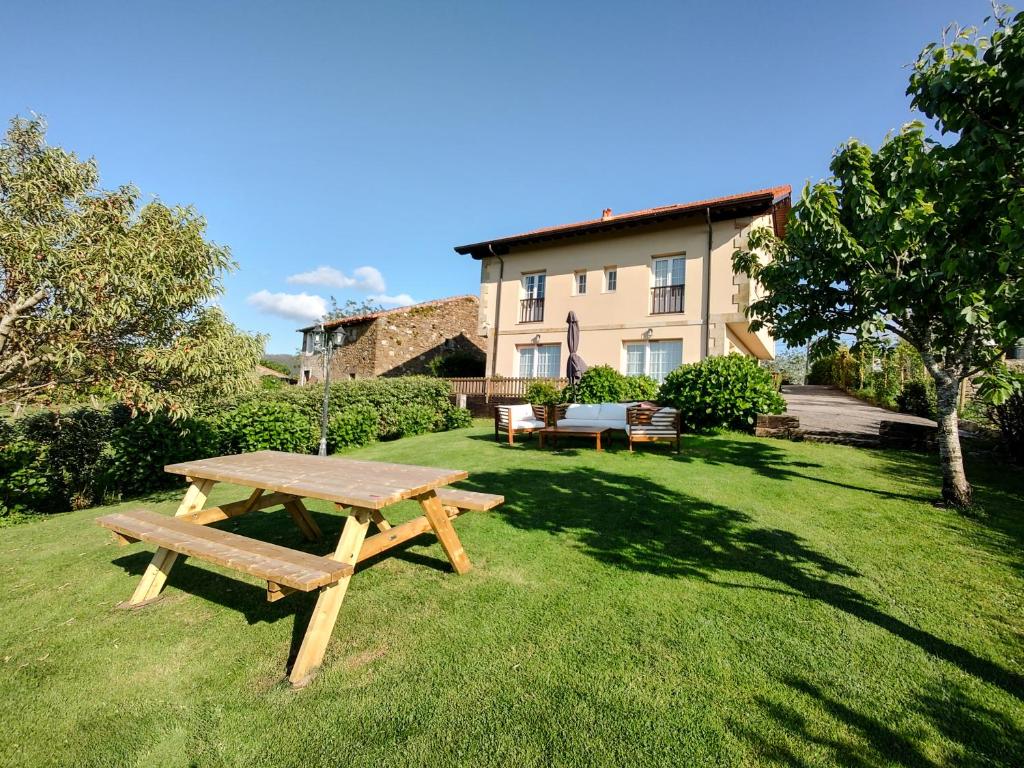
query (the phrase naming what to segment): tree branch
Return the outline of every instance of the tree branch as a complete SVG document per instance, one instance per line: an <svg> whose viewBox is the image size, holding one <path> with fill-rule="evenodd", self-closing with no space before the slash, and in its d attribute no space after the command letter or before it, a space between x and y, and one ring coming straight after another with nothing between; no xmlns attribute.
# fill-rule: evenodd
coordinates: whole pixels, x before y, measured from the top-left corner
<svg viewBox="0 0 1024 768"><path fill-rule="evenodd" d="M47 292L45 288L41 288L33 294L23 299L14 301L7 309L0 321L0 353L2 353L13 332L13 326L16 320L20 319L23 314L37 305L47 297Z"/></svg>

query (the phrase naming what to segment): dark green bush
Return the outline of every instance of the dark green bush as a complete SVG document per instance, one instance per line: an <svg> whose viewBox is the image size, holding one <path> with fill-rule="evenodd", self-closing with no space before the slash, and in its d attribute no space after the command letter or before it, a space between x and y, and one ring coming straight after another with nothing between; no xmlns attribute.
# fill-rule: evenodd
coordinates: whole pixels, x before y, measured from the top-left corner
<svg viewBox="0 0 1024 768"><path fill-rule="evenodd" d="M418 403L412 403L407 405L399 411L397 423L397 436L403 437L423 434L438 430L443 424L443 415L441 415L441 423L439 423L439 414L432 408L426 405Z"/></svg>
<svg viewBox="0 0 1024 768"><path fill-rule="evenodd" d="M310 453L319 441L319 429L308 413L296 405L284 401L266 400L250 400L240 404L236 409L225 414L218 422L222 449L229 453L249 452L263 450L274 450L298 453Z"/></svg>
<svg viewBox="0 0 1024 768"><path fill-rule="evenodd" d="M752 358L733 353L726 356L710 357L699 363L684 365L668 374L660 389L658 402L678 408L685 428L695 430L720 428L751 429L757 413L779 414L785 410L785 403L777 391L771 372L761 366Z"/></svg>
<svg viewBox="0 0 1024 768"><path fill-rule="evenodd" d="M142 415L130 418L125 409L115 409L115 418L119 417L120 425L113 433L106 449L105 486L112 494L138 494L165 487L173 487L179 483L180 479L163 471L164 465L217 455L220 447L218 434L211 423L203 419L196 418L173 421L164 414Z"/></svg>
<svg viewBox="0 0 1024 768"><path fill-rule="evenodd" d="M624 376L613 368L607 365L600 365L589 368L583 375L576 389L576 400L580 403L598 403L607 402L611 403L623 400Z"/></svg>
<svg viewBox="0 0 1024 768"><path fill-rule="evenodd" d="M365 445L376 439L379 420L379 415L376 409L372 405L364 404L356 404L344 408L332 415L328 423L327 443L328 449L331 453L340 448L352 447Z"/></svg>
<svg viewBox="0 0 1024 768"><path fill-rule="evenodd" d="M463 428L467 427L472 425L472 415L469 409L452 406L445 416L445 429L449 430Z"/></svg>
<svg viewBox="0 0 1024 768"><path fill-rule="evenodd" d="M525 399L530 403L536 405L556 405L563 402L563 391L559 389L557 385L550 381L544 380L537 380L532 382L527 388L525 394Z"/></svg>
<svg viewBox="0 0 1024 768"><path fill-rule="evenodd" d="M936 406L936 396L934 387L920 381L909 381L904 384L900 393L896 399L896 404L900 412L907 413L931 419L935 418Z"/></svg>
<svg viewBox="0 0 1024 768"><path fill-rule="evenodd" d="M659 386L657 382L649 376L645 375L624 376L620 392L620 400L629 401L651 401L655 400L658 394Z"/></svg>

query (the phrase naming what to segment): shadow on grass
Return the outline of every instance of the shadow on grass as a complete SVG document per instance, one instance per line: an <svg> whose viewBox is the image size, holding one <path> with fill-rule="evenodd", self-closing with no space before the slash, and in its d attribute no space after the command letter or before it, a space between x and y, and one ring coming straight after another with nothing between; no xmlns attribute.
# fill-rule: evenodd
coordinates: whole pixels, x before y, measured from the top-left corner
<svg viewBox="0 0 1024 768"><path fill-rule="evenodd" d="M549 470L538 468L474 473L465 485L484 491L504 494L507 502L496 510L514 527L574 538L591 557L616 568L668 577L689 577L719 584L730 574L745 574L769 580L792 593L821 602L882 629L1019 698L1024 698L1024 677L992 661L890 615L845 582L860 575L853 568L814 550L806 541L788 530L758 527L748 515L700 498L678 493L642 477L584 468ZM786 471L781 465L772 471Z"/></svg>
<svg viewBox="0 0 1024 768"><path fill-rule="evenodd" d="M751 744L767 763L798 767L809 765L824 752L837 764L857 768L871 768L882 764L918 768L937 768L952 764L969 768L997 765L1012 765L1024 749L1024 735L1006 715L976 700L958 686L945 683L941 688L934 686L915 696L906 709L919 716L940 735L948 753L939 763L924 750L920 742L906 734L919 733L919 728L896 729L892 721L855 709L840 696L827 692L821 687L797 676L787 676L780 681L781 693L775 697L759 696L755 698L763 714L785 731L785 739L769 739L757 728L735 719L729 723L730 730Z"/></svg>

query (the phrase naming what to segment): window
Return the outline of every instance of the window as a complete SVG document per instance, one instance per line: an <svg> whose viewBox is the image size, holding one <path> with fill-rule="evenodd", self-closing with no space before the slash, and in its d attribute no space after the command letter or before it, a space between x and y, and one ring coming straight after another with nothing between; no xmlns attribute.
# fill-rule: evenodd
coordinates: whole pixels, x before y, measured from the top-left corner
<svg viewBox="0 0 1024 768"><path fill-rule="evenodd" d="M524 298L529 299L543 299L545 294L545 281L546 275L542 273L538 274L528 274L523 276L522 281L523 279Z"/></svg>
<svg viewBox="0 0 1024 768"><path fill-rule="evenodd" d="M524 378L558 378L560 369L560 344L525 346L518 348L519 360L519 377Z"/></svg>
<svg viewBox="0 0 1024 768"><path fill-rule="evenodd" d="M617 267L607 267L605 270L605 292L615 292L617 288Z"/></svg>
<svg viewBox="0 0 1024 768"><path fill-rule="evenodd" d="M626 343L626 375L637 375L646 374L661 383L668 373L682 365L682 340L669 340L664 341Z"/></svg>
<svg viewBox="0 0 1024 768"><path fill-rule="evenodd" d="M575 281L576 295L585 295L587 291L587 272L577 272L575 275Z"/></svg>
<svg viewBox="0 0 1024 768"><path fill-rule="evenodd" d="M672 257L668 258L661 258L655 259L653 263L654 269L654 283L655 287L661 287L683 285L684 281L684 261L683 257Z"/></svg>
<svg viewBox="0 0 1024 768"><path fill-rule="evenodd" d="M532 322L542 322L544 314L544 300L546 277L545 273L523 274L522 282L524 297L521 302L519 322L523 323Z"/></svg>
<svg viewBox="0 0 1024 768"><path fill-rule="evenodd" d="M683 312L684 302L684 277L685 259L681 256L654 259L652 266L654 279L651 308L651 314L678 313Z"/></svg>

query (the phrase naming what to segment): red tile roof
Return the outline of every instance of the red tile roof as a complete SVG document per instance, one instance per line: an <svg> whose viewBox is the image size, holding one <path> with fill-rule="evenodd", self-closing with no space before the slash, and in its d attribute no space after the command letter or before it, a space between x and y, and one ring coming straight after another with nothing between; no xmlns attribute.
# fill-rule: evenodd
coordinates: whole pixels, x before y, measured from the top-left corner
<svg viewBox="0 0 1024 768"><path fill-rule="evenodd" d="M467 300L478 301L478 297L471 295L460 295L427 301L411 305L385 309L375 312L351 316L329 321L324 324L327 329L358 324L375 320L384 316L403 314L416 309L439 306L453 302ZM319 327L319 323L311 326L298 329L300 331L312 330Z"/></svg>
<svg viewBox="0 0 1024 768"><path fill-rule="evenodd" d="M546 239L550 236L563 236L588 233L595 230L613 228L617 225L648 221L654 221L700 211L709 208L721 208L737 205L763 203L769 206L788 200L792 192L791 185L781 185L774 187L731 195L684 203L657 207L583 221L538 229L519 234L456 247L457 253L476 255L480 251L497 244L511 245Z"/></svg>

